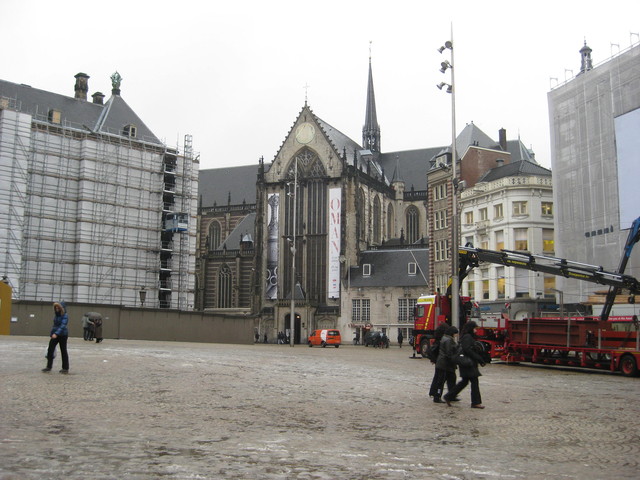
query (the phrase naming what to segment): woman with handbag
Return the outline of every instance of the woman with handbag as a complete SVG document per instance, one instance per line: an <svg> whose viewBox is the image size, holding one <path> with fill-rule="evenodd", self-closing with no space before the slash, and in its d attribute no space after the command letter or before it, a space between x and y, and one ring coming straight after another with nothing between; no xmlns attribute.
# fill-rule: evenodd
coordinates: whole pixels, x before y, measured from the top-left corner
<svg viewBox="0 0 640 480"><path fill-rule="evenodd" d="M452 390L443 397L448 406L451 406L451 402L470 382L471 386L471 408L483 409L482 401L479 386L479 376L481 376L478 365L485 366L484 359L477 350L475 332L477 325L474 321L468 321L462 328L460 339L460 343L461 351L459 355L463 357L458 363L461 379Z"/></svg>

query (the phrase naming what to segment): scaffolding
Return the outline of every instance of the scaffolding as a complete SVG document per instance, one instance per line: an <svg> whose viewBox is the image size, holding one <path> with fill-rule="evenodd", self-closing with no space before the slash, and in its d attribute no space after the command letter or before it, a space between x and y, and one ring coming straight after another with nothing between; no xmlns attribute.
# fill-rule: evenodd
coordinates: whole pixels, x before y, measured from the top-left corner
<svg viewBox="0 0 640 480"><path fill-rule="evenodd" d="M169 246L163 237L166 208L162 195L167 188L164 164L168 150L162 143L152 142L119 132L93 131L88 127L63 120L48 112L22 113L17 100L0 97L0 221L7 227L0 233L4 252L0 274L8 276L15 299L113 304L139 306L139 292L144 289L147 293L145 307L184 308L192 307L195 276L195 220L190 218L186 232L173 244L179 249L170 255L176 260L178 277L172 286L174 302L162 303L161 298L163 262L162 255ZM190 135L185 141L185 154L173 192L180 201L176 206L194 218L197 204L194 193L193 154Z"/></svg>

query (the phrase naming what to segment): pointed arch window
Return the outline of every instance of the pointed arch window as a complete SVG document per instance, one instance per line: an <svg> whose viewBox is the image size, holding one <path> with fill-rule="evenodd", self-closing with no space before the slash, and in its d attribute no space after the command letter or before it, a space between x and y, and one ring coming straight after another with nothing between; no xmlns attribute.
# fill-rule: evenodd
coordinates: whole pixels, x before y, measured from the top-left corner
<svg viewBox="0 0 640 480"><path fill-rule="evenodd" d="M390 239L394 237L394 212L393 205L390 203L387 208L387 220L386 231L387 231L386 235L387 239Z"/></svg>
<svg viewBox="0 0 640 480"><path fill-rule="evenodd" d="M218 273L218 296L217 294L218 302L217 308L230 308L232 305L232 274L231 270L227 264L223 264L220 269Z"/></svg>
<svg viewBox="0 0 640 480"><path fill-rule="evenodd" d="M380 202L379 197L375 196L373 204L373 244L381 244L381 206Z"/></svg>
<svg viewBox="0 0 640 480"><path fill-rule="evenodd" d="M208 247L211 252L218 249L221 243L221 227L219 221L212 221L209 227L209 243Z"/></svg>
<svg viewBox="0 0 640 480"><path fill-rule="evenodd" d="M296 202L295 220L296 224L296 281L300 283L305 297L318 302L325 302L327 295L327 283L326 278L328 251L327 225L328 221L328 196L327 175L324 166L316 153L312 149L302 148L293 158L288 168L286 176L289 181L284 199L284 237L283 251L289 252L284 258L284 270L281 270L283 278L283 292L290 292L293 281L291 277L291 257L289 239L293 235L294 209L294 202ZM293 181L297 163L297 191L293 194Z"/></svg>
<svg viewBox="0 0 640 480"><path fill-rule="evenodd" d="M406 211L406 233L407 243L413 244L419 240L419 213L417 207L413 206L408 207Z"/></svg>
<svg viewBox="0 0 640 480"><path fill-rule="evenodd" d="M356 240L362 240L365 234L365 215L364 194L363 189L358 189L356 196Z"/></svg>

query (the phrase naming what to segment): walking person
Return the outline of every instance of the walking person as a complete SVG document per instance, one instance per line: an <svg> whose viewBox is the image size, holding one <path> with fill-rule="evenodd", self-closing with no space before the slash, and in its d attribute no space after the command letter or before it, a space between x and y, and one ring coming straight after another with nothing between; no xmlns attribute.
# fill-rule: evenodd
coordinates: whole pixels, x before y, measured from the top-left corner
<svg viewBox="0 0 640 480"><path fill-rule="evenodd" d="M397 342L398 340L399 348L402 348L403 338L403 334L401 329L398 329Z"/></svg>
<svg viewBox="0 0 640 480"><path fill-rule="evenodd" d="M478 325L473 321L468 321L462 328L460 343L462 354L470 359L470 366L464 366L460 365L460 375L461 379L452 390L447 393L444 398L448 406L451 406L451 402L470 382L471 386L471 408L485 409L483 408L479 384L479 376L481 376L478 365L484 366L485 363L476 346L476 340L475 331Z"/></svg>
<svg viewBox="0 0 640 480"><path fill-rule="evenodd" d="M438 353L434 360L436 365L435 370L430 389L429 395L433 397L434 403L445 403L442 399L445 381L447 385L447 391L451 392L454 388L456 384L456 370L457 366L454 362L454 356L457 349L457 344L454 337L459 331L456 327L443 323L435 329L434 336L438 345ZM451 401L455 401L457 397L453 396Z"/></svg>
<svg viewBox="0 0 640 480"><path fill-rule="evenodd" d="M66 312L66 306L64 302L57 302L53 304L54 312L53 325L50 334L50 339L47 354L47 366L41 371L46 372L50 372L52 368L54 359L56 346L59 344L62 361L62 368L59 373L67 374L69 370L69 361L67 348L68 332L68 316Z"/></svg>
<svg viewBox="0 0 640 480"><path fill-rule="evenodd" d="M94 334L96 342L97 343L101 343L103 340L103 322L102 318L99 316L94 319Z"/></svg>

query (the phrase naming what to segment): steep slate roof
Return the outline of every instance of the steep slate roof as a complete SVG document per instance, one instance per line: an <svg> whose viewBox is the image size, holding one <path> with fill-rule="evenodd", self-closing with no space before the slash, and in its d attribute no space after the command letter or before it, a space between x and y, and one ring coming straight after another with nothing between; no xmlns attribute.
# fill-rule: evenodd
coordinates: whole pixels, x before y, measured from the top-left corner
<svg viewBox="0 0 640 480"><path fill-rule="evenodd" d="M256 203L256 185L259 165L250 165L246 166L232 167L199 170L199 188L201 203L202 207L222 206L227 204L238 205L243 203L252 204Z"/></svg>
<svg viewBox="0 0 640 480"><path fill-rule="evenodd" d="M430 148L384 153L380 154L378 159L380 164L386 172L392 172L396 180L401 180L405 182L405 190L410 190L412 186L418 191L427 189L427 178L426 174L430 159L443 149L441 147Z"/></svg>
<svg viewBox="0 0 640 480"><path fill-rule="evenodd" d="M528 160L522 160L514 162L493 168L484 174L477 182L489 182L503 178L521 175L528 176L534 175L545 176L551 176L552 174L551 170L543 167L538 164Z"/></svg>
<svg viewBox="0 0 640 480"><path fill-rule="evenodd" d="M53 109L61 112L61 126L121 136L123 127L129 124L135 125L137 130L135 140L161 145L163 144L119 95L113 95L104 105L96 104L90 101L75 98L42 90L25 85L0 80L0 95L15 100L17 110L31 115L38 120L47 121L49 111Z"/></svg>
<svg viewBox="0 0 640 480"><path fill-rule="evenodd" d="M416 248L409 250L373 250L363 252L360 262L360 266L350 268L350 283L351 287L415 286L427 286L428 266L428 248ZM408 275L408 263L418 263L417 275ZM371 264L371 276L362 276L363 264Z"/></svg>
<svg viewBox="0 0 640 480"><path fill-rule="evenodd" d="M341 156L346 148L347 159L353 158L353 152L362 150L362 146L323 120L314 115L315 118L326 133L330 140L336 148L337 151Z"/></svg>

